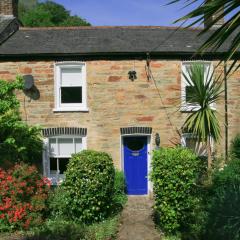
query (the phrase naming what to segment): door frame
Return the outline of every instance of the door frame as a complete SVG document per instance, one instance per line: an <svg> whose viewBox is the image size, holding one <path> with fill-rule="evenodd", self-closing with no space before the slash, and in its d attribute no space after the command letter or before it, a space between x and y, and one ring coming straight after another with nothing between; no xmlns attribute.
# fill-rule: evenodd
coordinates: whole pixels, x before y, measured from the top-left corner
<svg viewBox="0 0 240 240"><path fill-rule="evenodd" d="M123 138L128 137L147 137L147 167L148 179L147 184L148 192L146 195L148 196L149 194L150 196L153 191L152 183L149 178L149 174L151 171L151 134L142 134L136 133L138 134L124 134L120 135L120 166L122 171L124 172L124 144ZM144 196L143 194L142 196Z"/></svg>

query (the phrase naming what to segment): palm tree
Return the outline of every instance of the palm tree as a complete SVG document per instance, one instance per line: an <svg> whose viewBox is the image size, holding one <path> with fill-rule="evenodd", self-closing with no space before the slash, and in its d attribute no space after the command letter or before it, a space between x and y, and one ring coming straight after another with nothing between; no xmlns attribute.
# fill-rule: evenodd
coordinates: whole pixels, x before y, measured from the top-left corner
<svg viewBox="0 0 240 240"><path fill-rule="evenodd" d="M183 21L185 23L190 21L188 20L192 20L191 23L187 24L186 28L191 27L197 24L200 25L208 22L207 26L199 33L202 35L207 32L221 19L225 18L225 22L221 27L216 29L212 32L208 38L202 45L198 50L198 53L203 53L207 50L216 51L226 42L230 42L230 46L224 58L225 62L226 61L233 59L240 47L240 36L239 32L240 20L240 1L238 0L180 0L170 0L169 4L171 4L179 2L183 2L184 6L186 7L190 6L199 2L199 6L184 16L176 20L175 23ZM236 59L231 66L230 70L235 66L239 67L239 65L236 65ZM213 15L216 18L212 18Z"/></svg>
<svg viewBox="0 0 240 240"><path fill-rule="evenodd" d="M212 162L211 138L214 142L218 142L221 136L220 129L220 125L219 121L217 117L217 113L213 106L219 98L222 92L221 87L222 83L220 80L221 76L214 78L214 72L209 67L206 71L206 66L202 63L192 63L185 73L183 73L187 86L190 87L191 91L188 95L188 102L192 105L196 106L193 110L188 116L183 125L183 128L192 133L194 137L196 137L199 143L201 142L206 144L208 152L208 167L210 170Z"/></svg>

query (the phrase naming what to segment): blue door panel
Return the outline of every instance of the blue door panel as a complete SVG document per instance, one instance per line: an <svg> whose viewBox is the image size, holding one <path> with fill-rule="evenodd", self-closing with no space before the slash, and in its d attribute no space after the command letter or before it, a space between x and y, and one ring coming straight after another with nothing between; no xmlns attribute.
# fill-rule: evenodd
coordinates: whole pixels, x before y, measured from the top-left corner
<svg viewBox="0 0 240 240"><path fill-rule="evenodd" d="M148 181L147 176L148 171L147 166L147 137L128 137L124 139L124 171L126 180L127 190L127 194L132 195L143 195L148 193L148 189L147 185ZM132 149L137 146L136 145L140 146L140 149Z"/></svg>

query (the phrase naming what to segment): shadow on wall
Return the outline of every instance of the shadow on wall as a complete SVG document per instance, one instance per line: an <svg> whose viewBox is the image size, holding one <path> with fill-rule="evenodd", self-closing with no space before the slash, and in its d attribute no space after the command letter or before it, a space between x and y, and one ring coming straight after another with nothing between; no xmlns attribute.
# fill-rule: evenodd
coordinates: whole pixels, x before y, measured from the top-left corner
<svg viewBox="0 0 240 240"><path fill-rule="evenodd" d="M33 100L38 100L40 97L40 91L36 88L38 87L34 86L29 90L24 89L23 91L26 96Z"/></svg>

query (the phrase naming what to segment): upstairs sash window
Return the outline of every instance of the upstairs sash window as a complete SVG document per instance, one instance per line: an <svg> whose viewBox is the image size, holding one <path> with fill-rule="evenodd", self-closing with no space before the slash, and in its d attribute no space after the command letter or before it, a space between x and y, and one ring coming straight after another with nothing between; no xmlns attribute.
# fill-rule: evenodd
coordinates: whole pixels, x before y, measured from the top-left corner
<svg viewBox="0 0 240 240"><path fill-rule="evenodd" d="M85 63L69 63L66 62L62 63L56 63L56 77L55 90L56 88L55 95L55 110L70 111L77 111L86 110L87 106L86 91L86 67Z"/></svg>

